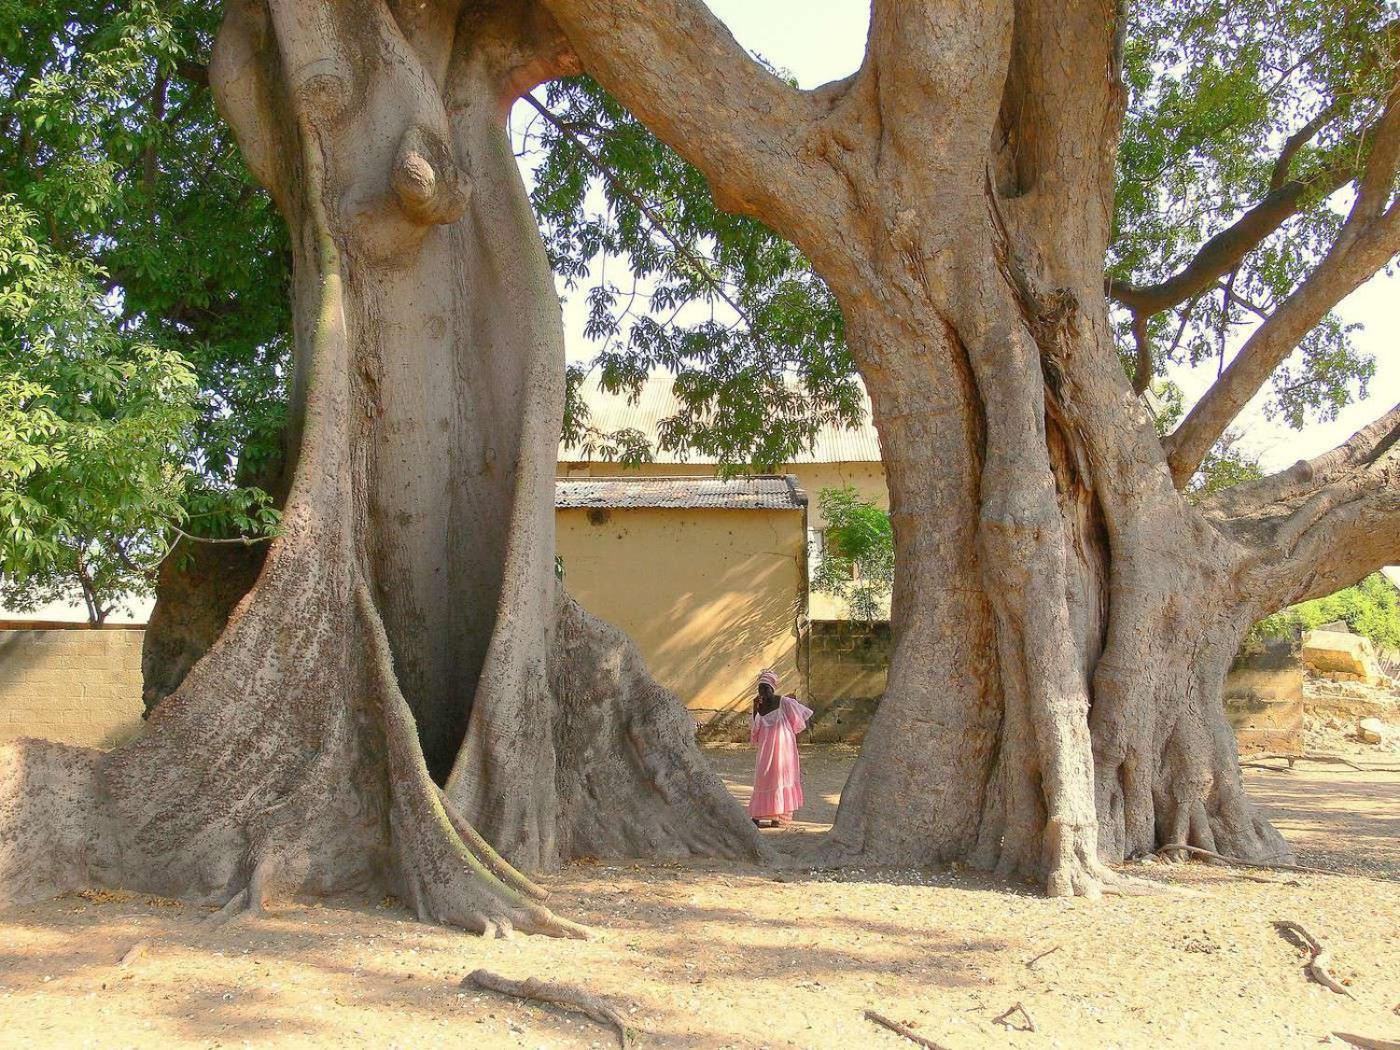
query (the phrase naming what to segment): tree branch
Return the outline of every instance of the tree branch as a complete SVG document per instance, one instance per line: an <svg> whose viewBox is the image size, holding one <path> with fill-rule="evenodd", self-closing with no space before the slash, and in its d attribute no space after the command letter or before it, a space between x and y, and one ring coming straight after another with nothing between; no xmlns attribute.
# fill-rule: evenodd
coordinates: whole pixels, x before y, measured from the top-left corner
<svg viewBox="0 0 1400 1050"><path fill-rule="evenodd" d="M793 199L792 187L805 168L798 156L800 136L820 113L812 96L791 86L753 60L719 20L698 0L544 0L586 67L649 128L705 174L721 208L756 218L801 210L804 202Z"/></svg>
<svg viewBox="0 0 1400 1050"><path fill-rule="evenodd" d="M1400 403L1338 447L1272 476L1221 490L1203 504L1204 514L1253 550L1250 571L1255 577L1254 589L1266 597L1267 611L1333 592L1356 581L1380 567L1400 559Z"/></svg>
<svg viewBox="0 0 1400 1050"><path fill-rule="evenodd" d="M1176 306L1213 285L1237 267L1249 252L1301 211L1308 201L1329 195L1346 184L1352 175L1349 168L1338 166L1307 181L1289 181L1272 190L1231 225L1206 241L1187 265L1166 280L1150 285L1139 286L1110 281L1107 286L1108 296L1135 313L1149 315Z"/></svg>
<svg viewBox="0 0 1400 1050"><path fill-rule="evenodd" d="M746 310L728 294L722 283L714 277L705 261L673 233L654 209L617 174L578 134L531 94L527 93L520 97L537 110L542 117L584 154L598 171L616 191L624 196L643 214L653 227L691 267L697 276L706 284L752 328L752 320Z"/></svg>
<svg viewBox="0 0 1400 1050"><path fill-rule="evenodd" d="M1304 337L1331 309L1388 263L1400 250L1400 202L1389 201L1400 161L1400 85L1394 83L1372 137L1371 148L1358 184L1357 198L1334 243L1315 269L1251 335L1229 366L1164 443L1176 486L1184 486L1220 435Z"/></svg>

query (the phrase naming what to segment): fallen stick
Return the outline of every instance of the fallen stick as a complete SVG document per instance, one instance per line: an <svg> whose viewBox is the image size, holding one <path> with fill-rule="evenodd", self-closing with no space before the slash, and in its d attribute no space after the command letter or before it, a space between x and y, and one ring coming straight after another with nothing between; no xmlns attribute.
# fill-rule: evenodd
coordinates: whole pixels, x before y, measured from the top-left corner
<svg viewBox="0 0 1400 1050"><path fill-rule="evenodd" d="M1306 967L1309 974L1319 983L1336 993L1345 995L1350 998L1355 998L1349 991L1332 977L1328 969L1331 954L1323 945L1298 923L1288 920L1282 920L1273 924L1282 933L1292 933L1302 941L1310 953L1310 957Z"/></svg>
<svg viewBox="0 0 1400 1050"><path fill-rule="evenodd" d="M1057 944L1037 955L1025 963L1027 968L1033 968L1040 960L1061 949L1062 945Z"/></svg>
<svg viewBox="0 0 1400 1050"><path fill-rule="evenodd" d="M949 1049L915 1032L907 1027L884 1016L872 1010L867 1009L864 1013L865 1019L877 1024L912 1042L929 1050L947 1050Z"/></svg>
<svg viewBox="0 0 1400 1050"><path fill-rule="evenodd" d="M1400 1050L1400 1042L1375 1038L1345 1032L1333 1031L1332 1036L1363 1050Z"/></svg>
<svg viewBox="0 0 1400 1050"><path fill-rule="evenodd" d="M1002 1014L993 1019L993 1024L999 1024L1014 1030L1035 1033L1037 1029L1036 1023L1022 1003L1018 1001ZM1025 1021L1025 1025L1015 1024L1010 1018L1019 1011Z"/></svg>
<svg viewBox="0 0 1400 1050"><path fill-rule="evenodd" d="M629 1028L624 1017L601 999L588 993L565 985L528 978L522 981L513 980L478 968L461 981L461 987L473 986L515 998L573 1008L601 1024L613 1027L618 1034L620 1046L625 1050L630 1046Z"/></svg>
<svg viewBox="0 0 1400 1050"><path fill-rule="evenodd" d="M1324 764L1335 764L1344 766L1356 772L1369 773L1383 772L1387 773L1400 772L1400 767L1376 766L1364 766L1340 755L1316 753L1309 753L1300 755L1275 754L1251 755L1248 760L1241 762L1242 767L1255 768L1272 771L1292 771L1295 761L1306 761ZM1283 760L1289 764L1285 767L1260 764L1272 760Z"/></svg>

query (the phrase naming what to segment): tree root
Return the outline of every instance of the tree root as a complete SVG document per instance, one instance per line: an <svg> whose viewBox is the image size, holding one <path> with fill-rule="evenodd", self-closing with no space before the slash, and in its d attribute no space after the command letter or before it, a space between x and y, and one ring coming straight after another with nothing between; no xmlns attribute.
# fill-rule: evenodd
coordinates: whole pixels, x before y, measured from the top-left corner
<svg viewBox="0 0 1400 1050"><path fill-rule="evenodd" d="M928 1050L948 1050L948 1048L911 1030L907 1027L884 1016L872 1010L867 1009L864 1013L864 1018L891 1031L900 1036Z"/></svg>
<svg viewBox="0 0 1400 1050"><path fill-rule="evenodd" d="M438 787L437 792L451 825L466 845L478 855L483 865L498 879L524 896L536 901L542 901L548 898L548 892L518 871L499 855L471 824L460 813L442 789Z"/></svg>
<svg viewBox="0 0 1400 1050"><path fill-rule="evenodd" d="M998 1024L1013 1030L1033 1033L1037 1031L1036 1023L1022 1003L1018 1001L1011 1007L993 1020L992 1024ZM1020 1013L1024 1020L1024 1024L1018 1024L1011 1020L1016 1013Z"/></svg>
<svg viewBox="0 0 1400 1050"><path fill-rule="evenodd" d="M1271 753L1251 756L1249 762L1241 762L1242 767L1266 769L1275 771L1292 770L1297 761L1306 761L1327 764L1337 764L1346 766L1355 771L1364 772L1371 771L1340 755L1318 753L1287 754L1283 753ZM1267 766L1260 763L1281 760L1288 762L1286 767Z"/></svg>
<svg viewBox="0 0 1400 1050"><path fill-rule="evenodd" d="M1307 972L1320 984L1334 992L1355 999L1352 993L1332 977L1328 969L1330 961L1330 952L1321 943L1299 924L1290 920L1282 920L1274 923L1276 929L1282 934L1293 934L1311 954L1306 966Z"/></svg>
<svg viewBox="0 0 1400 1050"><path fill-rule="evenodd" d="M1156 851L1159 856L1174 851L1181 851L1227 865L1264 870L1279 870L1339 877L1360 877L1377 881L1388 882L1392 880L1363 873L1345 873L1319 867L1289 863L1274 863L1263 861L1253 861L1223 855L1210 850L1181 843L1160 846Z"/></svg>
<svg viewBox="0 0 1400 1050"><path fill-rule="evenodd" d="M613 1027L617 1032L620 1046L625 1050L630 1046L630 1032L625 1018L615 1009L594 995L565 985L528 978L522 981L513 980L478 968L462 980L461 987L472 986L516 998L572 1008L586 1015L601 1024Z"/></svg>

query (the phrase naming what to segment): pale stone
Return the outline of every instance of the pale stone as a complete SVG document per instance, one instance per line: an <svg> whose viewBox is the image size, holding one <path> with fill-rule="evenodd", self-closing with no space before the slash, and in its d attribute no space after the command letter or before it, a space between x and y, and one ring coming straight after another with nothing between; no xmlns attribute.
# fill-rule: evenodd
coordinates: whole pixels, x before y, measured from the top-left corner
<svg viewBox="0 0 1400 1050"><path fill-rule="evenodd" d="M1368 639L1358 635L1324 631L1311 631L1304 635L1300 655L1303 662L1317 671L1331 675L1346 675L1351 680L1374 682L1380 678L1380 672L1374 649Z"/></svg>
<svg viewBox="0 0 1400 1050"><path fill-rule="evenodd" d="M1367 718L1360 721L1357 725L1356 735L1363 743L1382 743L1391 730L1380 718Z"/></svg>

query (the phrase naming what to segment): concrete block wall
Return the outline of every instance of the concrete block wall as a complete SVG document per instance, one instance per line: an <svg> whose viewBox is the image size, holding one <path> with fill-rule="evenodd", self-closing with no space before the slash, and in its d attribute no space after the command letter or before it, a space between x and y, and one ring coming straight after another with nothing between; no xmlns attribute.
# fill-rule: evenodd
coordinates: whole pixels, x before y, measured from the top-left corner
<svg viewBox="0 0 1400 1050"><path fill-rule="evenodd" d="M22 737L37 737L80 745L104 748L114 747L140 734L142 725L141 629L90 630L86 629L56 630L0 630L0 742Z"/></svg>
<svg viewBox="0 0 1400 1050"><path fill-rule="evenodd" d="M1302 750L1304 722L1303 689L1304 673L1302 663L1288 640L1277 640L1256 652L1241 654L1234 663L1224 683L1224 704L1226 716L1234 731L1241 752L1273 751L1297 752Z"/></svg>
<svg viewBox="0 0 1400 1050"><path fill-rule="evenodd" d="M884 691L892 645L891 627L888 622L865 623L841 620L810 622L807 655L808 696L804 701L815 711L807 738L811 742L831 742L860 743Z"/></svg>

